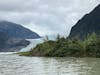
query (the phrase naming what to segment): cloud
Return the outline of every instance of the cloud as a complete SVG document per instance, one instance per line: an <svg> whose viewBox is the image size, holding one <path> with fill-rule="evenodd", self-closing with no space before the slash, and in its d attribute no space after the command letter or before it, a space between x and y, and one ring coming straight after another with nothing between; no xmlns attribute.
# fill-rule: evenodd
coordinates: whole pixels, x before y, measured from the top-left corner
<svg viewBox="0 0 100 75"><path fill-rule="evenodd" d="M42 36L47 35L57 35L58 33L65 36L69 36L68 35L72 26L75 25L75 24L80 18L87 13L88 13L95 7L100 3L100 0L82 0L84 1L80 0L0 0L0 19L2 20L6 20L21 24L26 27L36 32Z"/></svg>

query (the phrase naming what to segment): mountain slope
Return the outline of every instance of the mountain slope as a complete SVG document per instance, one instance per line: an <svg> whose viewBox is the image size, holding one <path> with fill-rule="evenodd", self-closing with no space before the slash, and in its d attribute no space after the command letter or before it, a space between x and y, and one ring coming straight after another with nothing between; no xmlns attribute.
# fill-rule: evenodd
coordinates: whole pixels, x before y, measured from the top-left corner
<svg viewBox="0 0 100 75"><path fill-rule="evenodd" d="M98 35L100 35L100 5L98 5L93 11L88 14L85 15L82 19L78 21L76 25L72 27L71 32L69 36L69 38L78 38L83 39L89 34L93 33L94 32Z"/></svg>
<svg viewBox="0 0 100 75"><path fill-rule="evenodd" d="M22 26L21 25L6 21L0 21L0 52L11 52L18 51L23 48L30 44L30 42L24 39L33 39L40 38L40 37L37 33L33 32L30 30Z"/></svg>
<svg viewBox="0 0 100 75"><path fill-rule="evenodd" d="M5 33L0 32L0 48L3 48L6 42L9 38Z"/></svg>
<svg viewBox="0 0 100 75"><path fill-rule="evenodd" d="M7 34L12 37L24 39L31 39L40 38L40 37L37 33L33 32L30 30L18 24L6 21L1 21L0 24L0 32L6 33Z"/></svg>
<svg viewBox="0 0 100 75"><path fill-rule="evenodd" d="M0 52L11 52L18 51L22 48L27 46L27 44L28 46L30 42L23 39L14 38L10 37L6 34L2 32L0 32Z"/></svg>
<svg viewBox="0 0 100 75"><path fill-rule="evenodd" d="M0 32L0 52L11 52L18 51L22 48L25 47L30 44L30 42L23 39L13 38L2 32Z"/></svg>

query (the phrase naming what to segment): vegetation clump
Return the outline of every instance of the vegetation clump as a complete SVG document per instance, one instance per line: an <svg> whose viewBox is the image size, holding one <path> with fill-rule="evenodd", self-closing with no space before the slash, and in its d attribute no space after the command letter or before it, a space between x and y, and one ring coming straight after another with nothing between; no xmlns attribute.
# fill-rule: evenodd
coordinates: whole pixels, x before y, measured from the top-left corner
<svg viewBox="0 0 100 75"><path fill-rule="evenodd" d="M87 36L86 39L82 40L74 38L72 39L61 37L58 35L56 40L54 41L48 39L48 36L42 44L38 44L35 48L31 49L31 51L23 53L20 53L20 55L31 56L40 56L55 57L100 57L100 36L99 36L94 33L92 34Z"/></svg>

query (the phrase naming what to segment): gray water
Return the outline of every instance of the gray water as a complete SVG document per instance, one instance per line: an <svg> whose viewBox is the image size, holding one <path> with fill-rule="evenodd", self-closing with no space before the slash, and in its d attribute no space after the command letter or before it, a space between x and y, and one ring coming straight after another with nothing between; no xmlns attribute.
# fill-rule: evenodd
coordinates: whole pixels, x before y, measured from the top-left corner
<svg viewBox="0 0 100 75"><path fill-rule="evenodd" d="M53 58L39 57L27 57L19 56L15 54L7 53L1 53L0 56L0 75L100 75L100 59L96 58L55 58L51 57Z"/></svg>

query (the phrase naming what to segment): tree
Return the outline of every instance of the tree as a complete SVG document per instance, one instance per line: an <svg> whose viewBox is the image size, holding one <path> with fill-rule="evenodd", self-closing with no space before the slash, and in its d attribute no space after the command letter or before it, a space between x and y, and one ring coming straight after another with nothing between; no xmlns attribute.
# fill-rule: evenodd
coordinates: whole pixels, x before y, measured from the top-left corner
<svg viewBox="0 0 100 75"><path fill-rule="evenodd" d="M44 42L49 41L49 38L47 34L44 39Z"/></svg>

